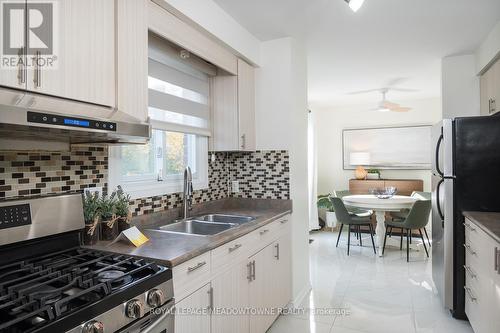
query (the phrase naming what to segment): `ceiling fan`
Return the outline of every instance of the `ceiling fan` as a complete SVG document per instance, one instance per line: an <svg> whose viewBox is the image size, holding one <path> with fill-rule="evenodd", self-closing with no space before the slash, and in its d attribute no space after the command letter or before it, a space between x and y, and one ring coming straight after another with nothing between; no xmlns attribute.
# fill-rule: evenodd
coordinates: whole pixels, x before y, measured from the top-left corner
<svg viewBox="0 0 500 333"><path fill-rule="evenodd" d="M400 88L394 87L395 84L401 82L404 78L397 78L399 79L392 80L386 87L382 88L366 90L348 93L352 95L357 94L362 94L374 92L380 92L382 95L382 100L378 104L376 108L372 109L372 111L386 112L390 111L395 112L407 112L411 110L411 108L402 106L400 104L389 101L386 97L387 93L391 90L393 91L408 92L415 92L418 90L412 89Z"/></svg>

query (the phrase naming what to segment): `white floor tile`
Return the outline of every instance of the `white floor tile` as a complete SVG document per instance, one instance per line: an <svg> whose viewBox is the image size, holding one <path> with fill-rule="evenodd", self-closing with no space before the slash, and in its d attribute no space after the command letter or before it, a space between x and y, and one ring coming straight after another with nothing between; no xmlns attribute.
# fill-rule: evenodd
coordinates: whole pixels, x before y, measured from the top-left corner
<svg viewBox="0 0 500 333"><path fill-rule="evenodd" d="M374 255L369 236L363 238L363 246L358 246L357 240L352 239L351 254L347 256L346 238L342 237L338 248L335 247L337 233L325 232L318 232L310 234L314 242L310 244L310 271L312 290L300 306L306 310L336 309L337 315L320 315L312 311L280 317L269 330L270 333L299 333L315 332L348 333L472 333L470 325L466 322L453 319L441 305L432 280L432 261L426 257L422 246L415 242L410 253L410 262L406 263L406 250L400 251L397 239L390 240L393 246L386 248L385 256L381 258ZM341 309L345 314L338 314Z"/></svg>

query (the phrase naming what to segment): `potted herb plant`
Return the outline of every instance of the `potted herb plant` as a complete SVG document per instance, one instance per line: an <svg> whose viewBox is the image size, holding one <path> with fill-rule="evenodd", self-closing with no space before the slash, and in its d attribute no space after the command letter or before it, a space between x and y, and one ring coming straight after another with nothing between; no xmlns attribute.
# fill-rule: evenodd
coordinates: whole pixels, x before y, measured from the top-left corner
<svg viewBox="0 0 500 333"><path fill-rule="evenodd" d="M319 209L324 209L326 214L326 224L327 226L332 228L336 227L337 223L336 215L335 214L333 205L331 201L331 197L330 193L325 195L319 195L318 198L317 204Z"/></svg>
<svg viewBox="0 0 500 333"><path fill-rule="evenodd" d="M372 168L367 170L367 174L366 179L373 179L377 180L380 179L380 171L377 169Z"/></svg>
<svg viewBox="0 0 500 333"><path fill-rule="evenodd" d="M112 240L118 236L118 218L116 215L116 204L117 200L115 191L110 195L103 195L100 200L99 205L100 220L101 232L101 240Z"/></svg>
<svg viewBox="0 0 500 333"><path fill-rule="evenodd" d="M116 215L118 218L118 228L120 232L129 228L130 226L130 222L132 217L132 213L129 208L130 199L130 195L126 194L120 186L118 186L118 190L116 192Z"/></svg>
<svg viewBox="0 0 500 333"><path fill-rule="evenodd" d="M86 192L83 196L83 206L85 226L84 239L84 243L88 245L93 245L99 240L100 236L100 228L98 228L100 215L99 211L100 207L100 200L98 192Z"/></svg>

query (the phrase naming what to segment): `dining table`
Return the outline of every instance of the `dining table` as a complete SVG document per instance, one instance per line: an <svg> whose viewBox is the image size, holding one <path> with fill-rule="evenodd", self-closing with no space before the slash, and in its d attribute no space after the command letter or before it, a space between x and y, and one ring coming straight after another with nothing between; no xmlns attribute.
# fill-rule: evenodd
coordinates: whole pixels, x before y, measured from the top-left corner
<svg viewBox="0 0 500 333"><path fill-rule="evenodd" d="M342 199L346 207L360 208L373 211L376 216L377 225L375 230L376 232L378 252L379 257L383 257L383 245L386 232L385 220L387 212L395 212L411 208L418 199L413 197L400 195L395 195L389 198L378 198L377 196L370 194L364 195L352 195L344 196Z"/></svg>

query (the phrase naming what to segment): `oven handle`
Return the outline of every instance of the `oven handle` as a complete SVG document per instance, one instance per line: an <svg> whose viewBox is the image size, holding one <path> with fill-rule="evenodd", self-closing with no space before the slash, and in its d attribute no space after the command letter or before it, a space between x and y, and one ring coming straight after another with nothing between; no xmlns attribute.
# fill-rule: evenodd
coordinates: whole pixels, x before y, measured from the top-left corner
<svg viewBox="0 0 500 333"><path fill-rule="evenodd" d="M174 299L171 300L161 307L163 313L155 320L151 323L145 329L140 332L143 333L153 333L156 326L163 321L169 316L174 316L172 310L175 306L174 302L175 303Z"/></svg>

